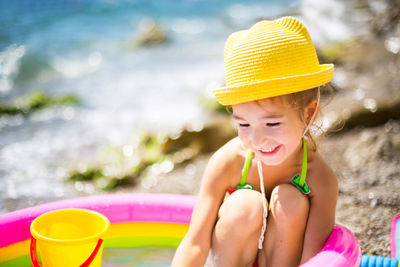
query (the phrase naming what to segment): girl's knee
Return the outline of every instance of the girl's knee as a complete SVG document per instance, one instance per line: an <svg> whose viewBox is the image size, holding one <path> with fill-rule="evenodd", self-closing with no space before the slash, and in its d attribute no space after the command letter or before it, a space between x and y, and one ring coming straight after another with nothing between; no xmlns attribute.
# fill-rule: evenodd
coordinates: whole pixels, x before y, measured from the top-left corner
<svg viewBox="0 0 400 267"><path fill-rule="evenodd" d="M263 212L262 203L262 198L260 193L256 191L246 189L242 189L236 191L225 200L221 206L219 212L219 218L217 223L224 224L224 227L228 227L234 231L237 230L242 233L247 231L252 232L256 231L260 229L262 225L262 216Z"/></svg>
<svg viewBox="0 0 400 267"><path fill-rule="evenodd" d="M270 209L274 217L281 223L287 223L287 226L297 226L299 222L303 221L305 222L308 216L309 208L309 200L307 196L300 192L297 188L292 185L288 184L281 184L274 188L271 194Z"/></svg>

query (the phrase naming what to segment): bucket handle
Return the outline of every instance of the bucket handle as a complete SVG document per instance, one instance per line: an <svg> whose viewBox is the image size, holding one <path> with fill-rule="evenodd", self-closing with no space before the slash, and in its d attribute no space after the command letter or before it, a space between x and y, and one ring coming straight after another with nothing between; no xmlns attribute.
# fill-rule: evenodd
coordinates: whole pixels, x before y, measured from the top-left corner
<svg viewBox="0 0 400 267"><path fill-rule="evenodd" d="M34 267L42 267L38 259L36 245L36 240L33 236L31 239L30 253L31 261ZM88 267L92 262L96 256L103 242L103 240L101 239L99 239L96 246L94 250L88 258L80 267Z"/></svg>

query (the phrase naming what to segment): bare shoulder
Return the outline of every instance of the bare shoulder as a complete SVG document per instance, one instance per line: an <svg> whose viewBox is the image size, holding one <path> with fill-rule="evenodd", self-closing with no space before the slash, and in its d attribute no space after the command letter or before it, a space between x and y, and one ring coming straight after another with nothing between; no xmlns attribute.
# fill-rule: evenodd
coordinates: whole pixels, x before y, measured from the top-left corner
<svg viewBox="0 0 400 267"><path fill-rule="evenodd" d="M311 197L318 196L318 198L323 197L337 197L338 191L338 181L336 175L332 169L318 152L312 152L312 158L309 162L308 172L307 177L307 181L312 191Z"/></svg>
<svg viewBox="0 0 400 267"><path fill-rule="evenodd" d="M245 151L239 138L235 137L228 142L216 151L210 158L205 171L203 179L216 179L216 175L219 181L225 183L224 187L229 186L231 177L234 177L241 168L241 163L244 159Z"/></svg>
<svg viewBox="0 0 400 267"><path fill-rule="evenodd" d="M229 141L221 147L214 153L210 159L211 160L215 160L221 163L226 164L230 164L234 163L238 160L243 157L245 151L239 138L235 137Z"/></svg>

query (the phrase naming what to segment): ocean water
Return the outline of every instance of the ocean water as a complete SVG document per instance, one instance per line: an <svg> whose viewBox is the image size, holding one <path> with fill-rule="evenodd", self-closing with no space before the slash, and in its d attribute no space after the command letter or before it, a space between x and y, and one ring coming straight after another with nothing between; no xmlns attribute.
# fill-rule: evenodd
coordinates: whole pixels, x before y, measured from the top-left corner
<svg viewBox="0 0 400 267"><path fill-rule="evenodd" d="M12 1L0 0L0 103L10 103L15 98L39 89L53 95L73 93L84 103L78 107L60 107L38 111L27 117L17 116L0 116L0 213L35 204L41 199L51 200L94 193L96 189L88 187L83 190L62 181L70 165L95 158L102 147L122 145L128 143L140 130L161 131L174 129L183 125L203 123L205 118L200 99L209 93L210 88L224 85L223 60L223 49L225 40L231 32L249 27L261 18L269 18L299 11L299 1L289 0L250 1L206 0L119 0L88 1L70 0L24 0ZM164 44L148 47L136 47L132 45L145 28L153 23L157 24L166 34L169 40Z"/></svg>

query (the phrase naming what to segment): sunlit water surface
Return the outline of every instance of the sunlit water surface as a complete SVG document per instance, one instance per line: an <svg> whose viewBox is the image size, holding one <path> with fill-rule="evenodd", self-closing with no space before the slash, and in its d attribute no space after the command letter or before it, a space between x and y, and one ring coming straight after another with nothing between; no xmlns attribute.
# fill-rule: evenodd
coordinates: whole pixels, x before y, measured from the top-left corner
<svg viewBox="0 0 400 267"><path fill-rule="evenodd" d="M223 49L225 40L231 32L251 26L257 19L276 16L292 10L298 10L298 2L293 0L281 1L247 1L245 6L241 1L169 1L165 0L149 1L62 1L12 1L0 0L0 102L9 103L17 97L39 89L53 95L74 94L83 102L82 106L54 108L38 111L27 117L19 116L0 116L0 213L36 204L45 201L94 193L98 193L94 187L77 188L62 181L71 167L86 168L79 163L93 161L104 147L121 146L128 143L142 130L153 131L173 130L187 124L203 124L204 116L201 100L211 89L224 84ZM138 48L133 45L143 30L154 22L167 34L168 41L162 45Z"/></svg>

